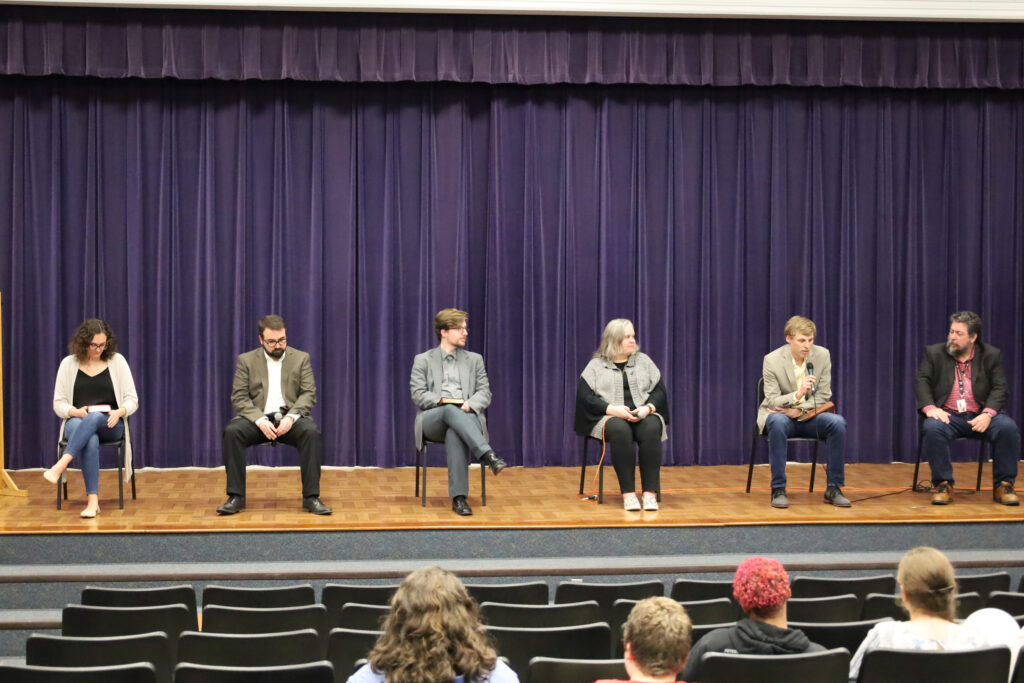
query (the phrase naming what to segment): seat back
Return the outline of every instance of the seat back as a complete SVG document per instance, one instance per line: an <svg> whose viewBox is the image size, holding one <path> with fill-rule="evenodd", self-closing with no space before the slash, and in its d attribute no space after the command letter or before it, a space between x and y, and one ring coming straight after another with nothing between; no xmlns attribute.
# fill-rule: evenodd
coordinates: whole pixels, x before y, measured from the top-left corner
<svg viewBox="0 0 1024 683"><path fill-rule="evenodd" d="M977 592L969 592L958 594L956 602L956 619L964 619L972 613L982 608L984 605L982 597Z"/></svg>
<svg viewBox="0 0 1024 683"><path fill-rule="evenodd" d="M507 658L510 666L523 681L527 675L531 658L543 656L576 659L607 659L611 644L611 635L609 625L603 622L579 626L552 628L531 628L487 627L487 631L494 639L498 655Z"/></svg>
<svg viewBox="0 0 1024 683"><path fill-rule="evenodd" d="M175 671L175 683L334 683L334 673L332 665L326 660L317 662L287 666L265 667L242 667L210 666L187 663L179 664Z"/></svg>
<svg viewBox="0 0 1024 683"><path fill-rule="evenodd" d="M210 585L205 587L202 592L202 602L204 609L208 606L213 605L228 607L268 608L297 607L316 603L315 590L310 583L290 586L257 588Z"/></svg>
<svg viewBox="0 0 1024 683"><path fill-rule="evenodd" d="M861 610L861 620L866 621L887 618L895 620L904 620L907 615L897 603L897 596L893 594L871 593L864 598Z"/></svg>
<svg viewBox="0 0 1024 683"><path fill-rule="evenodd" d="M390 607L386 605L371 605L355 603L347 603L341 607L336 623L338 627L357 630L382 630L384 620L390 612Z"/></svg>
<svg viewBox="0 0 1024 683"><path fill-rule="evenodd" d="M25 648L25 664L33 666L64 667L72 668L105 667L145 662L153 665L157 683L171 683L175 661L172 656L170 643L166 634L161 631L135 635L98 637L70 637L42 634L33 634L28 637Z"/></svg>
<svg viewBox="0 0 1024 683"><path fill-rule="evenodd" d="M792 683L796 681L803 683L847 683L849 674L850 653L842 648L824 651L789 655L749 655L712 652L704 655L701 668L701 683L735 683L739 681L756 681L760 683Z"/></svg>
<svg viewBox="0 0 1024 683"><path fill-rule="evenodd" d="M709 633L717 629L728 628L735 626L737 622L734 621L715 624L694 625L691 632L691 640L692 644L696 644L699 640Z"/></svg>
<svg viewBox="0 0 1024 683"><path fill-rule="evenodd" d="M62 612L62 635L76 637L99 637L131 635L161 631L167 636L172 656L176 662L178 638L182 632L189 629L192 622L192 616L184 604L143 607L109 607L74 605L67 605Z"/></svg>
<svg viewBox="0 0 1024 683"><path fill-rule="evenodd" d="M329 583L324 586L321 595L321 602L327 608L330 628L337 628L341 608L348 603L354 603L374 605L389 605L391 599L398 587L398 584L376 585L338 584Z"/></svg>
<svg viewBox="0 0 1024 683"><path fill-rule="evenodd" d="M183 633L179 640L179 661L210 666L241 666L260 667L292 665L319 661L323 659L322 642L319 634L313 628L286 632L262 634L232 634L188 631Z"/></svg>
<svg viewBox="0 0 1024 683"><path fill-rule="evenodd" d="M325 644L328 631L326 608L320 604L295 607L272 608L264 609L212 605L203 609L203 631L214 633L236 633L240 634L269 633L312 629L318 633L322 644Z"/></svg>
<svg viewBox="0 0 1024 683"><path fill-rule="evenodd" d="M604 660L592 660L539 657L533 657L529 663L527 680L523 683L592 683L597 680L609 679L614 680L625 680L629 678L624 666L624 660L620 659Z"/></svg>
<svg viewBox="0 0 1024 683"><path fill-rule="evenodd" d="M69 668L23 665L0 665L0 681L7 683L153 683L157 680L155 670L152 664L138 662L133 664L95 667Z"/></svg>
<svg viewBox="0 0 1024 683"><path fill-rule="evenodd" d="M594 600L576 603L541 605L509 604L490 602L485 602L480 605L480 618L483 623L491 626L537 628L573 626L601 622L600 606Z"/></svg>
<svg viewBox="0 0 1024 683"><path fill-rule="evenodd" d="M862 660L857 681L861 683L931 683L935 681L961 681L973 683L1003 683L1008 680L1010 663L1010 648L1002 647L957 651L931 651L876 649L867 651Z"/></svg>
<svg viewBox="0 0 1024 683"><path fill-rule="evenodd" d="M355 669L356 662L366 658L383 632L379 631L358 630L339 628L334 628L329 632L327 650L327 658L333 665L337 681L344 682Z"/></svg>
<svg viewBox="0 0 1024 683"><path fill-rule="evenodd" d="M817 598L789 599L786 604L787 618L792 621L822 623L848 622L857 620L861 613L861 603L855 594L847 594L837 596Z"/></svg>
<svg viewBox="0 0 1024 683"><path fill-rule="evenodd" d="M788 625L789 629L799 629L812 641L828 649L845 648L851 652L856 652L869 631L877 624L891 619L886 617L874 620L833 623L814 623L789 621Z"/></svg>
<svg viewBox="0 0 1024 683"><path fill-rule="evenodd" d="M1024 615L1024 593L1015 593L1000 591L994 591L989 594L986 607L1002 609L1014 617Z"/></svg>
<svg viewBox="0 0 1024 683"><path fill-rule="evenodd" d="M955 575L958 593L962 594L974 592L979 594L983 603L993 591L1009 591L1011 579L1007 572L996 572L987 574L967 575Z"/></svg>
<svg viewBox="0 0 1024 683"><path fill-rule="evenodd" d="M123 588L86 586L82 591L80 604L94 606L119 607L135 607L183 604L188 608L195 622L189 628L198 629L196 592L191 584L136 588Z"/></svg>
<svg viewBox="0 0 1024 683"><path fill-rule="evenodd" d="M869 593L882 593L895 594L897 589L895 575L888 574L863 577L824 577L798 576L794 577L791 583L792 598L807 598L830 597L848 594L854 594L862 601Z"/></svg>
<svg viewBox="0 0 1024 683"><path fill-rule="evenodd" d="M670 597L678 602L684 602L701 601L722 598L733 600L733 591L732 580L723 580L719 581L709 580L697 580L680 578L675 581L670 592Z"/></svg>
<svg viewBox="0 0 1024 683"><path fill-rule="evenodd" d="M615 600L623 599L640 600L645 598L664 595L664 587L661 581L652 580L643 582L623 583L602 583L562 582L557 585L554 600L556 604L581 602L593 600L597 602L601 608L602 620L610 623L612 610Z"/></svg>
<svg viewBox="0 0 1024 683"><path fill-rule="evenodd" d="M547 583L540 581L535 582L496 584L466 584L465 586L470 595L480 604L486 602L508 604L541 605L547 605L549 600L549 593Z"/></svg>

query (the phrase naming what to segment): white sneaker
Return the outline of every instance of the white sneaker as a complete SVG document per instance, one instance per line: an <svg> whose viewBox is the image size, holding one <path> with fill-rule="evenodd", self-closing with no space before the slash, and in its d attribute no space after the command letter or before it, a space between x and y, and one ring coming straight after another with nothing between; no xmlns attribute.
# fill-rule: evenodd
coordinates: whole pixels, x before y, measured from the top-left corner
<svg viewBox="0 0 1024 683"><path fill-rule="evenodd" d="M648 511L657 511L659 507L656 494L651 492L643 492L643 510Z"/></svg>
<svg viewBox="0 0 1024 683"><path fill-rule="evenodd" d="M625 511L641 511L641 505L635 493L623 494L623 502Z"/></svg>

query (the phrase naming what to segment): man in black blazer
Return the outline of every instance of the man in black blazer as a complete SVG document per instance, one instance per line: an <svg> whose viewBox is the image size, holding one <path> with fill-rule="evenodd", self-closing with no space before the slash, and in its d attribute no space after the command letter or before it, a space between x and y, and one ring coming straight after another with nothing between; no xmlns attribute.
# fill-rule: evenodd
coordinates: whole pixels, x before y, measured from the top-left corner
<svg viewBox="0 0 1024 683"><path fill-rule="evenodd" d="M921 430L922 450L930 465L934 492L932 502L935 506L952 503L954 482L950 453L950 441L959 437L982 438L991 444L993 460L993 495L996 502L1006 505L1019 505L1019 500L1013 489L1020 455L1020 432L1014 420L1002 412L1008 398L1008 385L999 350L978 340L983 325L980 317L969 310L950 315L950 327L947 342L927 346L917 372L915 387L917 407L925 417Z"/></svg>

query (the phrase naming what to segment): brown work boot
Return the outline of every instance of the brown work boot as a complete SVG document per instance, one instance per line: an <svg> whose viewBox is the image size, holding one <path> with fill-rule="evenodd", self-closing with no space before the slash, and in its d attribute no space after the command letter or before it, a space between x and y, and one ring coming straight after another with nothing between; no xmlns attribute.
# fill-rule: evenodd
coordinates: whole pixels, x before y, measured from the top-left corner
<svg viewBox="0 0 1024 683"><path fill-rule="evenodd" d="M1010 482L1004 481L994 487L993 491L993 495L995 502L1005 505L1011 506L1015 506L1019 505L1019 500L1017 496L1014 492L1013 486Z"/></svg>
<svg viewBox="0 0 1024 683"><path fill-rule="evenodd" d="M935 485L931 503L934 505L947 505L953 502L953 487L946 481L942 481Z"/></svg>

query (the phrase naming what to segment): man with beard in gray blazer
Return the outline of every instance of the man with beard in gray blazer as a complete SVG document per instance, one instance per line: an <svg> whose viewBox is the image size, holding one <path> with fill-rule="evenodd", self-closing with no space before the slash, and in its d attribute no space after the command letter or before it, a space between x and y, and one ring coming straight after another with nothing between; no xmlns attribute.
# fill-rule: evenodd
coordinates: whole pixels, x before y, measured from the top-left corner
<svg viewBox="0 0 1024 683"><path fill-rule="evenodd" d="M419 411L415 423L416 449L422 449L425 438L431 441L442 442L446 445L449 495L454 513L463 516L471 515L472 511L467 502L469 455L477 458L482 466L488 466L496 476L506 467L506 462L497 455L489 444L484 411L491 401L491 393L482 355L465 350L468 314L455 308L448 308L439 312L434 318L434 329L440 345L416 356L413 363L410 380L411 397Z"/></svg>
<svg viewBox="0 0 1024 683"><path fill-rule="evenodd" d="M850 507L851 503L842 493L841 488L844 484L844 453L846 429L846 419L834 413L825 412L809 417L813 410L831 401L831 359L827 348L814 345L816 326L809 318L794 315L788 320L784 329L786 344L766 355L763 361L764 399L759 408L757 424L768 440L771 472L771 506L778 508L788 508L785 471L787 454L787 439L793 437L824 439L828 454L826 491L823 500L838 507Z"/></svg>

